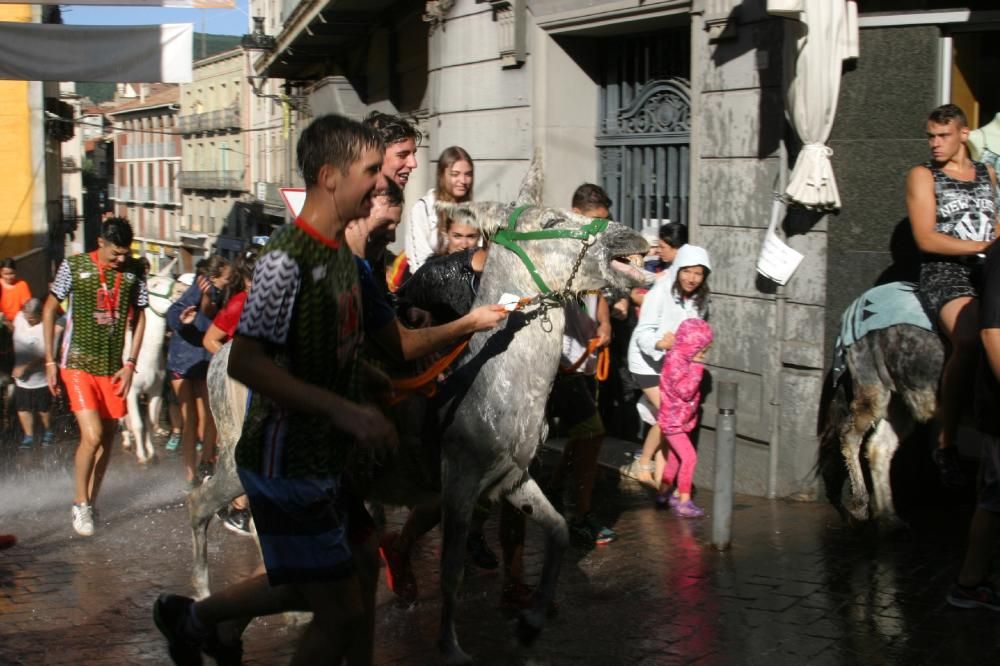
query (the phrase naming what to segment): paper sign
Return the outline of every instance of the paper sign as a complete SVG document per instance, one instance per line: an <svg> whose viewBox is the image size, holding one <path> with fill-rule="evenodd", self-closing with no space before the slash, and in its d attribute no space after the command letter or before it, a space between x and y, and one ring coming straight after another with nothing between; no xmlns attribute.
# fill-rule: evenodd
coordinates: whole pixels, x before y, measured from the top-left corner
<svg viewBox="0 0 1000 666"><path fill-rule="evenodd" d="M776 234L777 222L783 217L785 206L781 199L775 198L772 208L771 220L766 232L765 237L757 263L757 271L764 276L776 283L782 285L786 284L804 257L802 254L785 244Z"/></svg>

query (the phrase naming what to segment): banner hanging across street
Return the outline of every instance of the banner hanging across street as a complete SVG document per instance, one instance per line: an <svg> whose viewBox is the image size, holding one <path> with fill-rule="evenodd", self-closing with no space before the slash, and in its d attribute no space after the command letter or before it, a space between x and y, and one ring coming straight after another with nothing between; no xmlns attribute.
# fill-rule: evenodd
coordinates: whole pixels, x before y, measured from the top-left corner
<svg viewBox="0 0 1000 666"><path fill-rule="evenodd" d="M192 81L193 24L171 24L140 26L72 26L68 25L0 22L0 79L37 81L136 82L186 83Z"/></svg>
<svg viewBox="0 0 1000 666"><path fill-rule="evenodd" d="M103 6L128 6L182 8L211 9L230 9L235 8L235 0L73 0L72 5ZM53 4L49 0L0 0L0 4Z"/></svg>

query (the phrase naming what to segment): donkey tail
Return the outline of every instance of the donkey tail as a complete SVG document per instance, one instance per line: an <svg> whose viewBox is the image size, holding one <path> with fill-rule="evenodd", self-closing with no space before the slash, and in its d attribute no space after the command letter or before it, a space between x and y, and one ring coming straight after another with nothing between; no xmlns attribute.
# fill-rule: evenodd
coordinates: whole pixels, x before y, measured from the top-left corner
<svg viewBox="0 0 1000 666"><path fill-rule="evenodd" d="M827 373L821 396L817 427L819 446L815 474L823 480L827 498L831 504L839 509L841 505L841 491L848 476L841 449L841 435L852 418L850 410L852 383L850 372L843 373L834 385L832 371Z"/></svg>

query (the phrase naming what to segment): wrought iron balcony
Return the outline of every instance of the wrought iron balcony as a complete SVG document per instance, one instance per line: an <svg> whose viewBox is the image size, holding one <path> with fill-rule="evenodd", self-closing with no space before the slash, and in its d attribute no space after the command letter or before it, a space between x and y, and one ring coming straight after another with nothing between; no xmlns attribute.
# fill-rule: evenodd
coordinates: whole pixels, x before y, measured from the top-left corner
<svg viewBox="0 0 1000 666"><path fill-rule="evenodd" d="M234 103L225 109L195 114L179 116L178 121L178 129L183 134L188 134L235 129L240 129L240 108Z"/></svg>

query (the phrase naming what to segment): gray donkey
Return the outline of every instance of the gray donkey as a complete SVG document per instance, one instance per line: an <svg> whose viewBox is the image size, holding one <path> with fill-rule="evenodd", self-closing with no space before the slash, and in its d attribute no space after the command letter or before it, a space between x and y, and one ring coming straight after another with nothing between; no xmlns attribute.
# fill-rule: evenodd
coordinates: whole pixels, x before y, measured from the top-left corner
<svg viewBox="0 0 1000 666"><path fill-rule="evenodd" d="M545 434L545 404L559 366L565 317L560 307L570 291L593 290L608 286L626 289L640 283L643 275L625 258L646 252L647 244L638 233L618 223L591 219L562 210L491 203L441 204L447 216L478 227L493 241L474 306L496 303L507 293L524 299L522 308L511 313L503 327L474 335L433 402L440 434L443 529L441 572L443 599L439 646L446 664L469 663L472 659L460 648L454 626L471 511L479 496L506 500L539 523L547 537L543 569L532 608L521 613L518 635L523 643L531 643L541 631L549 604L553 600L563 552L568 542L567 527L527 470ZM241 429L246 393L227 377L228 345L211 362L208 379L210 402L219 432L219 459L215 475L190 494L188 502L194 536L194 586L199 596L208 594L207 525L213 514L242 492L233 463L233 449ZM380 487L399 488L409 484L388 482L372 484L368 499L381 502Z"/></svg>
<svg viewBox="0 0 1000 666"><path fill-rule="evenodd" d="M892 520L896 518L890 483L890 467L901 438L905 438L917 424L929 422L934 416L937 404L937 390L945 355L944 346L937 332L911 325L896 325L866 333L846 350L847 373L838 383L825 406L821 434L820 469L827 481L827 493L838 508L843 508L857 521L867 521L870 517ZM851 491L846 506L841 506L839 494L843 478L837 476L835 461L841 457L846 466ZM862 452L870 465L874 511L870 511L868 490L861 465Z"/></svg>

